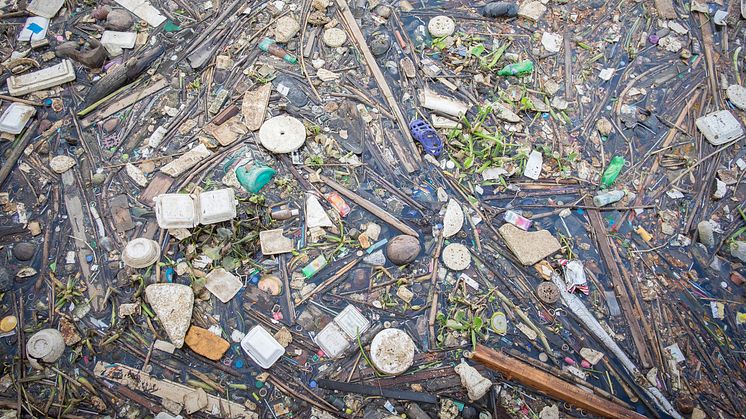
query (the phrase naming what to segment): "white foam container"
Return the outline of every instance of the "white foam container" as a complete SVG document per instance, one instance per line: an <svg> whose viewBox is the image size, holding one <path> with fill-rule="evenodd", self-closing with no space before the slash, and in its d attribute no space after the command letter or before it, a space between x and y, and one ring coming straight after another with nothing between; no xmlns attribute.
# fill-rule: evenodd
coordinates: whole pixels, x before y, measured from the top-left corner
<svg viewBox="0 0 746 419"><path fill-rule="evenodd" d="M730 142L744 135L743 128L737 119L727 110L720 110L699 118L695 122L696 126L710 143L717 146Z"/></svg>
<svg viewBox="0 0 746 419"><path fill-rule="evenodd" d="M15 96L21 96L35 91L47 89L75 80L76 78L75 70L70 60L64 60L59 64L45 68L32 73L28 73L10 77L7 81L7 85L10 95Z"/></svg>
<svg viewBox="0 0 746 419"><path fill-rule="evenodd" d="M362 335L370 327L370 323L355 306L349 305L344 309L334 318L334 322L340 327L349 338L355 340L358 335Z"/></svg>
<svg viewBox="0 0 746 419"><path fill-rule="evenodd" d="M34 116L36 112L35 107L13 102L10 104L0 117L0 131L12 134L19 134L26 125L30 118Z"/></svg>
<svg viewBox="0 0 746 419"><path fill-rule="evenodd" d="M350 339L342 329L333 321L331 321L315 336L314 341L329 358L338 358L351 344Z"/></svg>
<svg viewBox="0 0 746 419"><path fill-rule="evenodd" d="M197 223L198 217L193 198L187 194L162 194L154 198L156 216L159 227L164 229L177 228L193 228Z"/></svg>
<svg viewBox="0 0 746 419"><path fill-rule="evenodd" d="M201 193L197 200L197 207L199 210L199 224L211 224L226 221L235 218L237 214L236 209L237 203L234 190L230 188L223 189Z"/></svg>
<svg viewBox="0 0 746 419"><path fill-rule="evenodd" d="M248 332L241 341L241 346L251 359L255 361L261 368L268 369L285 353L285 348L266 330L262 326L257 325Z"/></svg>

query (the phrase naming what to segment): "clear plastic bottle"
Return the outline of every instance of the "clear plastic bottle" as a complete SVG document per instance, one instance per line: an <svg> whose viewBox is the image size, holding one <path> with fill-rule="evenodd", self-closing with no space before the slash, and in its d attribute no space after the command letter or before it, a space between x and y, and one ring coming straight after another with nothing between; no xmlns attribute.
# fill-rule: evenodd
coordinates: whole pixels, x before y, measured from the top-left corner
<svg viewBox="0 0 746 419"><path fill-rule="evenodd" d="M593 198L593 202L595 206L600 207L619 201L625 196L625 192L620 190L612 191L603 192L597 195Z"/></svg>

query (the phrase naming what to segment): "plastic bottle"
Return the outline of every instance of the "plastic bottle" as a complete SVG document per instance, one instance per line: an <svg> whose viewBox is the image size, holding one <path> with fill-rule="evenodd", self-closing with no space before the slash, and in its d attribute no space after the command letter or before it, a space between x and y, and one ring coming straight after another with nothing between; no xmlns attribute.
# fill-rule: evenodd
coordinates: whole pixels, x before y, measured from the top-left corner
<svg viewBox="0 0 746 419"><path fill-rule="evenodd" d="M601 183L602 188L607 188L611 186L614 182L618 176L622 169L626 161L622 156L614 156L602 176Z"/></svg>
<svg viewBox="0 0 746 419"><path fill-rule="evenodd" d="M290 54L281 47L277 45L275 40L265 37L259 44L259 49L272 55L282 59L287 62L293 64L297 64L297 58Z"/></svg>
<svg viewBox="0 0 746 419"><path fill-rule="evenodd" d="M499 70L497 74L501 76L523 76L532 73L534 68L534 63L529 60L525 60L516 63L510 64L506 66Z"/></svg>
<svg viewBox="0 0 746 419"><path fill-rule="evenodd" d="M275 220L286 220L299 215L299 209L282 209L271 212L271 218Z"/></svg>
<svg viewBox="0 0 746 419"><path fill-rule="evenodd" d="M518 8L517 4L505 1L495 1L497 2L492 2L485 5L482 11L483 16L492 18L497 17L513 17L517 16L518 12Z"/></svg>
<svg viewBox="0 0 746 419"><path fill-rule="evenodd" d="M593 198L593 202L595 206L600 207L619 201L625 196L625 192L620 190L613 191L603 192L597 195Z"/></svg>

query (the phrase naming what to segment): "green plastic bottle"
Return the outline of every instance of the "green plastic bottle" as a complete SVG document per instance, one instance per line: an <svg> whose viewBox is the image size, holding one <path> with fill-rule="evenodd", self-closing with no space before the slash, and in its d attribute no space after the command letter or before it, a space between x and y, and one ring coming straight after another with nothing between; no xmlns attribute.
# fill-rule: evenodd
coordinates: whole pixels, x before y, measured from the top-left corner
<svg viewBox="0 0 746 419"><path fill-rule="evenodd" d="M496 73L501 76L524 76L532 73L534 68L534 63L528 59L523 61L507 65L500 70Z"/></svg>
<svg viewBox="0 0 746 419"><path fill-rule="evenodd" d="M608 188L613 184L620 173L626 161L622 156L614 156L610 162L602 176L601 181L602 188Z"/></svg>

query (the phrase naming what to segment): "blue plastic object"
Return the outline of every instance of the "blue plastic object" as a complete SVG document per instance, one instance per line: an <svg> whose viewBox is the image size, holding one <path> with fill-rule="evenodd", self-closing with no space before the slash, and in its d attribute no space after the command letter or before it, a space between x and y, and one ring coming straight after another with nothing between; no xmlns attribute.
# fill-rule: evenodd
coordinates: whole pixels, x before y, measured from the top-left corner
<svg viewBox="0 0 746 419"><path fill-rule="evenodd" d="M409 127L413 137L417 141L421 144L427 153L437 157L440 155L443 149L443 142L434 129L425 121L421 119L416 119L410 123Z"/></svg>

